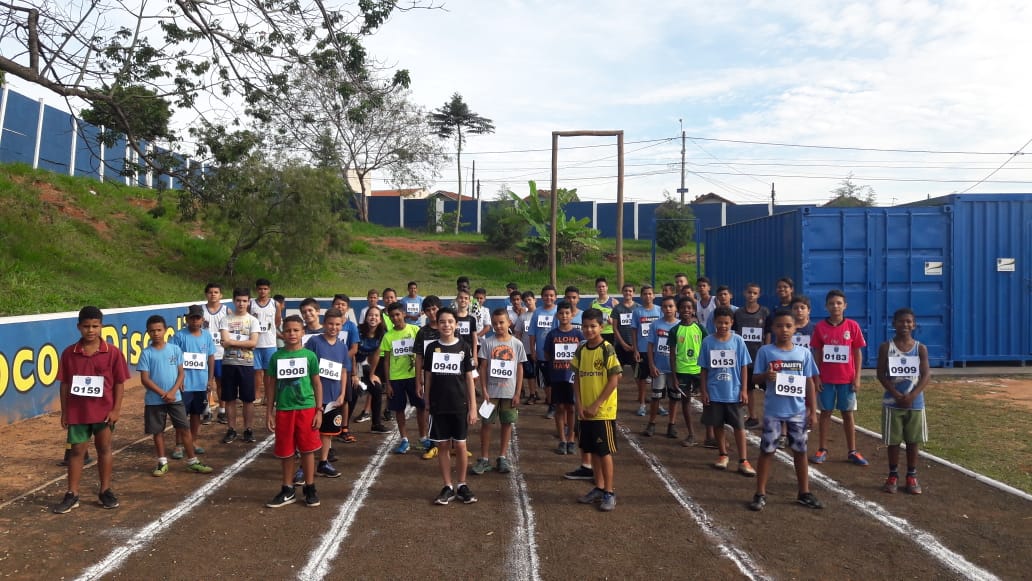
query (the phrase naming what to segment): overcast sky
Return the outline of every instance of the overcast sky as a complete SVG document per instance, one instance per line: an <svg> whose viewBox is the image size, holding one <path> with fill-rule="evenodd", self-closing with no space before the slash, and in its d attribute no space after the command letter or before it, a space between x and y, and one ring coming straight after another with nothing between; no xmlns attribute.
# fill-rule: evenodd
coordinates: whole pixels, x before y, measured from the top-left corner
<svg viewBox="0 0 1032 581"><path fill-rule="evenodd" d="M1032 192L1032 154L1011 156L1032 139L1030 56L1032 51L1032 3L996 0L844 2L795 0L791 2L578 0L440 0L442 9L399 12L365 43L370 54L390 66L411 71L413 99L428 110L441 106L458 91L472 110L495 121L496 134L469 137L463 159L464 179L469 180L474 159L483 198L492 199L502 185L524 194L530 179L549 187L551 131L583 129L624 130L626 143L626 199L659 202L665 190L676 197L681 175L681 122L686 133L686 182L689 198L712 191L740 203L768 201L773 181L779 203L822 203L850 172L856 183L873 187L879 204L886 205L957 192ZM561 138L560 187L577 188L582 199L615 200L616 138ZM456 173L454 165L445 167L431 189L457 190ZM39 92L8 76L13 88L34 95ZM379 176L374 189L392 187ZM47 98L48 103L63 107L62 99Z"/></svg>

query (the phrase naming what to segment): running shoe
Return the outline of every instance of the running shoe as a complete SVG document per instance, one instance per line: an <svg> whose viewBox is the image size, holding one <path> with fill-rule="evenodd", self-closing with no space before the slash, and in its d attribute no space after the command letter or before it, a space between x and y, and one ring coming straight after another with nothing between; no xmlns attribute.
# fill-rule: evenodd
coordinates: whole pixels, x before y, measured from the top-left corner
<svg viewBox="0 0 1032 581"><path fill-rule="evenodd" d="M756 471L747 460L740 460L738 467L738 472L744 476L753 477L757 475Z"/></svg>
<svg viewBox="0 0 1032 581"><path fill-rule="evenodd" d="M439 455L439 450L437 446L433 446L426 450L421 456L422 459L430 460L435 458Z"/></svg>
<svg viewBox="0 0 1032 581"><path fill-rule="evenodd" d="M898 476L894 474L890 474L886 480L882 488L883 491L890 494L895 494L898 490Z"/></svg>
<svg viewBox="0 0 1032 581"><path fill-rule="evenodd" d="M577 443L571 441L566 443L567 453L568 455L572 455L576 454Z"/></svg>
<svg viewBox="0 0 1032 581"><path fill-rule="evenodd" d="M588 467L581 466L574 470L566 473L565 473L563 478L570 480L593 480L594 476L593 469Z"/></svg>
<svg viewBox="0 0 1032 581"><path fill-rule="evenodd" d="M184 450L182 446L176 446L170 456L172 459L181 460L184 458Z"/></svg>
<svg viewBox="0 0 1032 581"><path fill-rule="evenodd" d="M456 495L456 497L460 500L465 504L470 504L475 503L479 500L472 492L470 488L465 484L461 484L458 488Z"/></svg>
<svg viewBox="0 0 1032 581"><path fill-rule="evenodd" d="M501 474L507 474L511 472L512 468L510 461L505 457L497 458L495 470Z"/></svg>
<svg viewBox="0 0 1032 581"><path fill-rule="evenodd" d="M828 455L828 449L820 448L810 459L810 463L817 464L822 464L826 462Z"/></svg>
<svg viewBox="0 0 1032 581"><path fill-rule="evenodd" d="M99 502L104 509L114 509L119 507L119 501L110 488L98 494Z"/></svg>
<svg viewBox="0 0 1032 581"><path fill-rule="evenodd" d="M198 446L194 446L194 451L195 455L202 455L206 453L206 452L205 448Z"/></svg>
<svg viewBox="0 0 1032 581"><path fill-rule="evenodd" d="M667 416L669 415L669 411L665 408L663 406L659 406L658 413L661 416Z"/></svg>
<svg viewBox="0 0 1032 581"><path fill-rule="evenodd" d="M492 470L491 464L488 458L484 458L482 457L477 460L472 467L472 472L477 475L482 475L486 472Z"/></svg>
<svg viewBox="0 0 1032 581"><path fill-rule="evenodd" d="M210 425L212 422L212 414L209 412L205 412L207 413L202 414L201 424L204 425Z"/></svg>
<svg viewBox="0 0 1032 581"><path fill-rule="evenodd" d="M599 505L599 511L609 512L614 510L616 505L616 497L615 493L611 492L604 492L603 497Z"/></svg>
<svg viewBox="0 0 1032 581"><path fill-rule="evenodd" d="M706 438L703 442L703 447L710 449L718 449L718 444L716 438ZM695 444L690 444L693 445Z"/></svg>
<svg viewBox="0 0 1032 581"><path fill-rule="evenodd" d="M638 409L636 413L636 415L640 417L644 417L647 413L645 404L640 404Z"/></svg>
<svg viewBox="0 0 1032 581"><path fill-rule="evenodd" d="M559 455L564 455L568 454L567 448L565 442L559 442L559 443L556 449L555 448L555 453Z"/></svg>
<svg viewBox="0 0 1032 581"><path fill-rule="evenodd" d="M216 418L217 423L222 424L228 424L228 418L226 412L218 412Z"/></svg>
<svg viewBox="0 0 1032 581"><path fill-rule="evenodd" d="M859 451L854 450L849 453L848 459L851 463L858 466L868 466L869 462L863 457Z"/></svg>
<svg viewBox="0 0 1032 581"><path fill-rule="evenodd" d="M254 435L252 430L249 428L244 430L242 441L245 443L255 443L256 439Z"/></svg>
<svg viewBox="0 0 1032 581"><path fill-rule="evenodd" d="M819 502L817 498L810 492L798 494L797 502L802 505L808 508L815 509L823 509L823 504Z"/></svg>
<svg viewBox="0 0 1032 581"><path fill-rule="evenodd" d="M752 501L748 506L750 510L755 511L762 511L766 504L766 499L765 495L759 494L755 494Z"/></svg>
<svg viewBox="0 0 1032 581"><path fill-rule="evenodd" d="M152 472L152 476L157 477L161 477L168 473L169 468L167 463L158 463L156 468Z"/></svg>
<svg viewBox="0 0 1032 581"><path fill-rule="evenodd" d="M441 491L437 496L434 501L435 504L440 505L446 505L457 496L451 486L444 486Z"/></svg>
<svg viewBox="0 0 1032 581"><path fill-rule="evenodd" d="M395 454L406 454L409 450L410 446L408 438L403 438L394 451Z"/></svg>
<svg viewBox="0 0 1032 581"><path fill-rule="evenodd" d="M337 478L341 476L341 473L334 468L332 464L328 461L324 461L319 463L316 472L318 475L329 478Z"/></svg>
<svg viewBox="0 0 1032 581"><path fill-rule="evenodd" d="M578 503L585 504L593 504L602 502L605 495L605 492L601 489L597 487L593 487L588 493L582 496L577 499Z"/></svg>
<svg viewBox="0 0 1032 581"><path fill-rule="evenodd" d="M655 432L655 422L649 422L646 427L642 434L647 437L653 436Z"/></svg>
<svg viewBox="0 0 1032 581"><path fill-rule="evenodd" d="M549 406L546 412L545 417L547 419L554 419L556 414L556 409L554 405L549 405Z"/></svg>
<svg viewBox="0 0 1032 581"><path fill-rule="evenodd" d="M305 499L305 505L308 507L316 507L320 505L320 501L317 493L315 483L303 486L303 492Z"/></svg>
<svg viewBox="0 0 1032 581"><path fill-rule="evenodd" d="M374 424L370 431L373 433L382 434L386 434L391 432L391 430L387 428L382 424Z"/></svg>
<svg viewBox="0 0 1032 581"><path fill-rule="evenodd" d="M296 496L294 488L289 486L282 486L280 491L270 502L266 503L266 507L273 508L278 508L296 502Z"/></svg>
<svg viewBox="0 0 1032 581"><path fill-rule="evenodd" d="M428 437L420 439L420 444L425 451L433 447L435 447L435 443Z"/></svg>
<svg viewBox="0 0 1032 581"><path fill-rule="evenodd" d="M188 464L187 467L190 471L201 474L210 474L213 470L211 467L204 464L199 461L195 461L195 462Z"/></svg>
<svg viewBox="0 0 1032 581"><path fill-rule="evenodd" d="M675 425L672 424L668 424L668 428L666 433L666 437L673 439L678 438L678 432Z"/></svg>
<svg viewBox="0 0 1032 581"><path fill-rule="evenodd" d="M351 434L349 430L344 430L339 436L338 434L337 440L343 443L354 443L358 441L355 436Z"/></svg>
<svg viewBox="0 0 1032 581"><path fill-rule="evenodd" d="M237 439L237 432L232 428L228 428L222 442L224 444L229 444Z"/></svg>
<svg viewBox="0 0 1032 581"><path fill-rule="evenodd" d="M906 491L911 494L918 495L922 493L922 489L915 475L909 475L909 473L906 477Z"/></svg>
<svg viewBox="0 0 1032 581"><path fill-rule="evenodd" d="M371 415L368 413L363 411L355 420L356 423L363 423L371 421Z"/></svg>
<svg viewBox="0 0 1032 581"><path fill-rule="evenodd" d="M293 479L293 484L296 486L300 486L305 484L305 480L304 473L303 469L299 467L295 472Z"/></svg>
<svg viewBox="0 0 1032 581"><path fill-rule="evenodd" d="M760 422L755 418L749 417L745 422L744 427L747 429L755 429L760 427Z"/></svg>
<svg viewBox="0 0 1032 581"><path fill-rule="evenodd" d="M73 509L79 507L79 497L70 491L67 491L61 502L54 506L51 509L54 514L65 514L69 512Z"/></svg>
<svg viewBox="0 0 1032 581"><path fill-rule="evenodd" d="M729 463L729 457L725 454L721 454L716 462L714 462L713 467L719 470L726 470Z"/></svg>

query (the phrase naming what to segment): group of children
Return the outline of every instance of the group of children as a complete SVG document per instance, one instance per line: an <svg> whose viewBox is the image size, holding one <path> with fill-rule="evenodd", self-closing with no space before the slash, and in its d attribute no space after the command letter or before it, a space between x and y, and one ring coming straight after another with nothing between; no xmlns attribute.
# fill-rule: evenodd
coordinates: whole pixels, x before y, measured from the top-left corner
<svg viewBox="0 0 1032 581"><path fill-rule="evenodd" d="M315 298L302 300L298 315L286 316L267 279L258 280L254 300L248 288L234 288L231 309L222 303L221 287L213 282L204 290L208 304L191 306L186 314L187 327L173 334L160 315L147 319L148 345L137 366L145 389L145 432L154 436L157 478L169 472L163 433L169 416L177 436L172 459L184 459L187 470L205 475L213 469L200 461L199 428L218 401L218 420L228 425L223 444L235 442L237 399L243 409L243 442L254 442L254 406L260 395L275 408L265 416L282 466L282 488L266 506L275 508L298 502L297 485L306 506L319 506L315 475L336 479L332 441L354 442L349 426L362 391L369 394L356 422L372 421L371 432L390 433L384 424L393 419L401 437L394 453L409 453L406 410L413 408L424 459L437 458L443 486L434 503L477 502L466 475L512 471L509 445L520 405L538 402L540 387L559 440L557 454L581 454L581 465L564 477L593 481L593 488L577 500L608 512L616 507L613 460L616 444L617 385L626 365L634 365L638 391L638 416L649 416L642 435L654 436L657 416L667 416L666 437L678 438L678 416L684 419L686 447L696 445L690 411L692 395L701 399L705 446L719 450L714 467L725 471L730 463L724 426L731 427L738 457L737 472L758 478L751 509L763 510L772 458L779 447L792 449L801 505L822 508L808 487L808 464L827 461L827 430L833 409L842 412L849 462L868 464L856 449L854 422L863 336L857 323L845 317L846 301L841 290L827 293L828 319L813 324L807 297L793 295L790 279L780 279L773 311L759 305L759 285L747 284L743 307L732 306L730 289L720 286L712 296L709 280L699 277L695 289L681 273L656 302L652 286L642 286L638 304L632 284L621 288L622 301L610 296L605 278L595 280L596 297L588 310L579 309L580 290L568 286L561 301L554 286L546 285L537 297L509 286L510 305L487 312L483 288L471 296L468 277L458 279L454 304L446 307L438 296L419 297L417 283L410 282L401 300L392 289L369 292L357 325L349 297L339 294L324 314ZM111 433L118 419L128 370L121 352L100 338L101 310L88 306L79 313L80 340L65 350L60 363L62 425L68 429L68 493L52 511L63 514L78 506L81 473L89 439L95 439L101 483L99 501L106 509L119 506L111 488ZM907 443L906 491L921 493L916 474L918 445L927 439L922 397L929 378L927 352L911 335L916 326L913 312L902 308L893 318L896 336L879 349L878 379L884 387L883 437L889 448L890 473L883 490L898 490L899 445ZM747 459L746 429L761 428L759 461L755 470ZM469 427L481 422L479 455L470 468ZM490 459L491 425L501 423L500 448L494 464ZM820 449L807 459L807 431L818 424ZM752 387L765 390L762 421L756 414Z"/></svg>

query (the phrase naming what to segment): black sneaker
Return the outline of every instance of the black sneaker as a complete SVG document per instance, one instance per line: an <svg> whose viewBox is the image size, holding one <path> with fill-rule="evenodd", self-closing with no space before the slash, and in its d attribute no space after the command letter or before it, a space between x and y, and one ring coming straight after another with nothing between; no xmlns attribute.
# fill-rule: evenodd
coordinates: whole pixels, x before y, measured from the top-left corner
<svg viewBox="0 0 1032 581"><path fill-rule="evenodd" d="M457 498L465 504L469 504L476 503L478 499L472 492L467 484L460 485L456 494Z"/></svg>
<svg viewBox="0 0 1032 581"><path fill-rule="evenodd" d="M341 476L341 473L335 469L329 461L320 462L316 470L316 474L324 477L331 478L337 478Z"/></svg>
<svg viewBox="0 0 1032 581"><path fill-rule="evenodd" d="M390 422L394 420L392 413L389 411L385 411L383 414L383 421L386 422Z"/></svg>
<svg viewBox="0 0 1032 581"><path fill-rule="evenodd" d="M813 509L822 509L823 505L811 492L798 494L797 502L805 507Z"/></svg>
<svg viewBox="0 0 1032 581"><path fill-rule="evenodd" d="M228 428L222 442L224 444L229 444L237 439L237 432L232 428Z"/></svg>
<svg viewBox="0 0 1032 581"><path fill-rule="evenodd" d="M245 429L243 434L242 441L246 443L255 443L256 441L252 429Z"/></svg>
<svg viewBox="0 0 1032 581"><path fill-rule="evenodd" d="M748 418L745 422L744 427L747 429L755 429L760 427L760 422L755 418Z"/></svg>
<svg viewBox="0 0 1032 581"><path fill-rule="evenodd" d="M228 418L226 412L218 412L216 417L216 421L220 424L228 424Z"/></svg>
<svg viewBox="0 0 1032 581"><path fill-rule="evenodd" d="M320 505L320 501L317 494L315 483L310 485L306 485L303 487L303 491L305 498L305 502L306 506L311 507L316 507Z"/></svg>
<svg viewBox="0 0 1032 581"><path fill-rule="evenodd" d="M440 505L446 505L457 496L451 486L444 486L441 491L437 496L434 501L435 504Z"/></svg>
<svg viewBox="0 0 1032 581"><path fill-rule="evenodd" d="M69 512L73 509L79 507L79 497L70 491L68 490L60 503L52 507L52 512L56 514L65 514Z"/></svg>
<svg viewBox="0 0 1032 581"><path fill-rule="evenodd" d="M113 509L119 507L119 503L117 498L109 488L99 494L99 503L106 509Z"/></svg>
<svg viewBox="0 0 1032 581"><path fill-rule="evenodd" d="M766 499L765 495L755 494L751 503L748 505L750 510L757 511L762 511L766 504Z"/></svg>
<svg viewBox="0 0 1032 581"><path fill-rule="evenodd" d="M372 433L383 434L391 433L391 430L386 427L382 424L376 424L372 426L371 431Z"/></svg>
<svg viewBox="0 0 1032 581"><path fill-rule="evenodd" d="M280 491L270 502L266 503L266 507L273 508L281 507L296 502L297 498L293 487L287 486L282 486Z"/></svg>
<svg viewBox="0 0 1032 581"><path fill-rule="evenodd" d="M210 425L212 422L212 414L209 412L205 412L207 413L202 414L201 420L201 424L204 425Z"/></svg>
<svg viewBox="0 0 1032 581"><path fill-rule="evenodd" d="M574 470L564 474L564 479L575 480L594 480L594 476L593 469L581 466Z"/></svg>

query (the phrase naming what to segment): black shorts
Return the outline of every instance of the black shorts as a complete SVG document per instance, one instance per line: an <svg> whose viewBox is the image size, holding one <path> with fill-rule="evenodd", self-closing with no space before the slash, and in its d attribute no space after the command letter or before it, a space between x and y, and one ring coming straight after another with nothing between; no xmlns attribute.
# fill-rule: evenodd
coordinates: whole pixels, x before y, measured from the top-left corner
<svg viewBox="0 0 1032 581"><path fill-rule="evenodd" d="M615 420L582 420L579 422L580 432L579 447L585 452L601 456L609 455L617 451L615 436Z"/></svg>
<svg viewBox="0 0 1032 581"><path fill-rule="evenodd" d="M182 402L188 415L203 415L207 409L208 400L207 397L207 391L184 391L182 394Z"/></svg>
<svg viewBox="0 0 1032 581"><path fill-rule="evenodd" d="M551 402L553 404L567 404L572 406L575 402L574 399L573 382L557 381L552 381Z"/></svg>
<svg viewBox="0 0 1032 581"><path fill-rule="evenodd" d="M617 355L619 361L622 366L635 366L634 350L632 349L628 350L615 343L614 345Z"/></svg>
<svg viewBox="0 0 1032 581"><path fill-rule="evenodd" d="M536 362L536 370L537 372L539 385L550 388L551 384L549 377L550 373L550 365L548 361L540 360Z"/></svg>
<svg viewBox="0 0 1032 581"><path fill-rule="evenodd" d="M640 360L637 364L635 379L640 380L645 380L651 376L648 362L647 353L642 352L640 355Z"/></svg>
<svg viewBox="0 0 1032 581"><path fill-rule="evenodd" d="M521 363L523 370L523 377L528 380L536 380L535 373L535 364L532 360L528 360Z"/></svg>
<svg viewBox="0 0 1032 581"><path fill-rule="evenodd" d="M689 396L699 393L701 388L701 375L697 374L689 374L677 373L676 376L678 385L685 396Z"/></svg>
<svg viewBox="0 0 1032 581"><path fill-rule="evenodd" d="M740 403L711 402L709 406L704 406L702 414L702 422L704 426L721 427L726 424L735 429L744 429L744 422Z"/></svg>
<svg viewBox="0 0 1032 581"><path fill-rule="evenodd" d="M468 433L468 419L465 414L446 413L430 414L429 427L429 439L435 442L451 441L462 442L466 441Z"/></svg>
<svg viewBox="0 0 1032 581"><path fill-rule="evenodd" d="M323 412L322 417L322 422L319 429L320 434L332 436L341 434L343 430L343 415L341 407L337 407L328 412Z"/></svg>
<svg viewBox="0 0 1032 581"><path fill-rule="evenodd" d="M223 373L221 395L221 401L231 402L239 400L245 403L253 403L255 399L255 370L253 366L223 365L222 371Z"/></svg>

